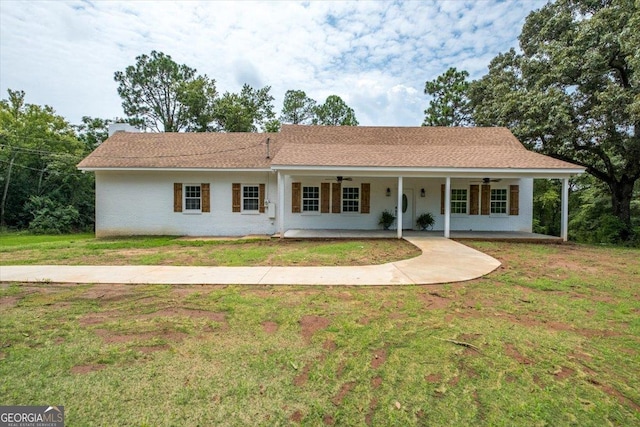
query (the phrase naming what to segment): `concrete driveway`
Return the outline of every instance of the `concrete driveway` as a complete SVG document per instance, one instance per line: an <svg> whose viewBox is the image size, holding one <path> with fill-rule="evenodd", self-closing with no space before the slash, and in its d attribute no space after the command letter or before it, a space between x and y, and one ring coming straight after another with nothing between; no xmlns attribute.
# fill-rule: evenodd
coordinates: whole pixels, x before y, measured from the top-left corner
<svg viewBox="0 0 640 427"><path fill-rule="evenodd" d="M260 285L414 285L448 283L470 280L486 275L500 266L500 262L483 253L443 237L413 233L404 238L422 250L422 255L411 259L378 265L362 266L320 267L206 267L158 266L0 266L0 281L5 282L101 283L150 284L237 284Z"/></svg>

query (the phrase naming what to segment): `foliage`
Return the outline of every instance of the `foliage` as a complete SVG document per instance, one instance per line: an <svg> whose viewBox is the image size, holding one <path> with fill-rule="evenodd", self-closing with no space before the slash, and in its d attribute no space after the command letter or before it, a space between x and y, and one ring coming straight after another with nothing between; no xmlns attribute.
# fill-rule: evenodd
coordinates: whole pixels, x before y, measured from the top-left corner
<svg viewBox="0 0 640 427"><path fill-rule="evenodd" d="M213 103L216 98L215 81L205 76L196 75L196 70L183 64L179 65L171 57L161 52L153 51L148 55L144 54L136 57L136 64L114 74L114 78L118 85L118 93L123 100L122 104L125 114L136 122L156 131L174 132L183 131L207 131L213 115Z"/></svg>
<svg viewBox="0 0 640 427"><path fill-rule="evenodd" d="M561 194L562 184L560 180L539 179L534 180L533 199L533 232L543 234L556 236L560 236L561 206Z"/></svg>
<svg viewBox="0 0 640 427"><path fill-rule="evenodd" d="M311 124L315 117L315 113L317 102L307 96L305 92L301 90L287 90L284 97L282 112L279 120L283 123L298 125L302 125Z"/></svg>
<svg viewBox="0 0 640 427"><path fill-rule="evenodd" d="M27 207L27 202L34 196L40 197L45 196L56 205L71 206L78 212L78 216L70 216L73 220L73 228L83 228L93 226L93 176L89 174L82 174L75 166L94 145L87 140L88 146L76 137L73 127L49 106L41 106L25 103L25 92L9 90L9 97L0 101L0 177L2 196L1 214L2 224L12 228L25 228L35 219L33 214Z"/></svg>
<svg viewBox="0 0 640 427"><path fill-rule="evenodd" d="M421 230L426 230L433 227L434 223L435 223L435 219L432 213L428 212L425 212L418 216L416 220L417 225L419 226Z"/></svg>
<svg viewBox="0 0 640 427"><path fill-rule="evenodd" d="M73 205L64 205L45 196L31 196L24 209L34 217L29 224L29 230L39 234L59 234L70 233L78 222L79 218L79 212Z"/></svg>
<svg viewBox="0 0 640 427"><path fill-rule="evenodd" d="M270 85L260 89L255 89L245 83L239 94L226 92L222 97L215 102L213 118L217 121L217 130L228 132L249 132L264 131L268 128L273 130L277 123L273 121L275 117L274 108L272 103L274 99L270 94Z"/></svg>
<svg viewBox="0 0 640 427"><path fill-rule="evenodd" d="M473 123L471 115L471 108L467 93L470 83L466 80L469 75L467 71L458 71L454 66L432 81L426 81L425 86L424 93L434 98L429 102L429 106L425 111L425 119L422 126L467 126Z"/></svg>
<svg viewBox="0 0 640 427"><path fill-rule="evenodd" d="M640 40L637 35L638 9L632 0L623 0L615 2L589 2L569 0L558 0L528 15L520 38L521 54L513 49L492 59L488 74L471 85L470 97L474 110L474 120L479 125L497 125L509 127L516 136L530 147L557 158L584 166L588 172L606 185L611 197L611 211L624 225L620 231L620 240L632 238L631 204L635 184L640 178L640 74L638 55L640 51Z"/></svg>
<svg viewBox="0 0 640 427"><path fill-rule="evenodd" d="M389 228L392 225L396 218L394 214L387 210L385 210L380 214L379 223L377 224L382 225L385 230Z"/></svg>
<svg viewBox="0 0 640 427"><path fill-rule="evenodd" d="M350 107L337 95L329 95L323 104L316 106L315 111L315 116L312 123L318 125L337 126L357 126L358 122L355 116L354 110Z"/></svg>

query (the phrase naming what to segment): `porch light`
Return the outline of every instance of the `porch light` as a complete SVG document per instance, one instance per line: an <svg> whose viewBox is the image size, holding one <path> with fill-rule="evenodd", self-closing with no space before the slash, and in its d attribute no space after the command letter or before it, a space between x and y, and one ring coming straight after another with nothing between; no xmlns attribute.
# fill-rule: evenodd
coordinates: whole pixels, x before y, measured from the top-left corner
<svg viewBox="0 0 640 427"><path fill-rule="evenodd" d="M426 195L425 189L423 187L420 191L420 197L424 198Z"/></svg>
<svg viewBox="0 0 640 427"><path fill-rule="evenodd" d="M389 197L391 196L391 189L388 187L387 186L386 192L386 196Z"/></svg>

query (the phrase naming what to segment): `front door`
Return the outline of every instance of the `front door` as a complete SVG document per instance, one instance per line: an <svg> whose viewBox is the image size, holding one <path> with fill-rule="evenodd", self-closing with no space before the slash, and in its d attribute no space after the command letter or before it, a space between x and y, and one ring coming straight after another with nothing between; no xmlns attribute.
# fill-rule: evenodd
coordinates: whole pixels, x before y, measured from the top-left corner
<svg viewBox="0 0 640 427"><path fill-rule="evenodd" d="M404 189L403 193L402 208L402 229L413 229L414 225L414 220L413 197L413 189Z"/></svg>

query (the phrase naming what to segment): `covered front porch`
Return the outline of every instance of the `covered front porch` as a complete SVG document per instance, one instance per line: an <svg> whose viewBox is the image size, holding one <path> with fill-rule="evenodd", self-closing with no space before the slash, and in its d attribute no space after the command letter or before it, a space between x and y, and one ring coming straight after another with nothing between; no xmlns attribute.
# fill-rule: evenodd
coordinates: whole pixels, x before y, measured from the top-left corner
<svg viewBox="0 0 640 427"><path fill-rule="evenodd" d="M405 233L418 229L416 222L418 216L426 212L431 213L435 220L431 233L448 238L461 239L544 241L567 241L569 174L550 173L543 171L483 170L463 171L405 171L400 175L389 170L336 169L326 170L292 170L294 169L277 170L278 188L276 234L284 238L402 238ZM533 178L558 178L563 182L561 222L562 231L560 237L532 234ZM383 230L377 223L383 210L392 212L396 219L390 230ZM347 213L345 197L356 192L357 208ZM317 199L309 196L312 191Z"/></svg>

